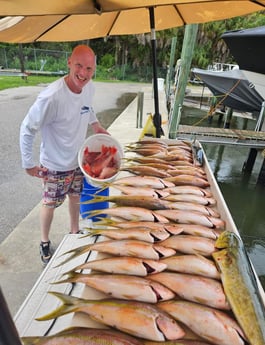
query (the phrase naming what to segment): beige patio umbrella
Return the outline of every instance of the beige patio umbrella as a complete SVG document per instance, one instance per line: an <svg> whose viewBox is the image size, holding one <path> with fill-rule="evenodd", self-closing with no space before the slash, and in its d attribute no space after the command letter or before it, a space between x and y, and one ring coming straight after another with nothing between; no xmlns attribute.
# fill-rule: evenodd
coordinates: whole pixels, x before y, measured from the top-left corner
<svg viewBox="0 0 265 345"><path fill-rule="evenodd" d="M202 23L240 16L265 9L265 0L256 1L248 0L155 0L103 0L99 1L85 0L66 1L62 0L0 0L0 16L6 17L0 20L0 42L24 43L35 41L71 41L102 37L110 35L118 35L137 34L150 32L150 8L153 8L155 30L158 31L187 24Z"/></svg>
<svg viewBox="0 0 265 345"><path fill-rule="evenodd" d="M92 0L23 0L0 0L0 15L6 16L0 20L0 42L23 43L38 41L75 41L117 35L137 34L151 32L154 98L155 113L153 118L157 137L161 136L161 117L159 113L156 59L156 46L155 31L191 24L220 20L263 10L265 5L265 0L192 0Z"/></svg>

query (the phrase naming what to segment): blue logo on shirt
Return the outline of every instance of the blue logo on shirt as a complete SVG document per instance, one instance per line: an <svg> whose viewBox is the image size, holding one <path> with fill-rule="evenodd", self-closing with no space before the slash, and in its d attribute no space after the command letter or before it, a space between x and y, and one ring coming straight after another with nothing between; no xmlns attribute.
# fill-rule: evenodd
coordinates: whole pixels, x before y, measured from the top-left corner
<svg viewBox="0 0 265 345"><path fill-rule="evenodd" d="M83 106L81 109L80 115L82 115L89 112L90 108L87 106Z"/></svg>

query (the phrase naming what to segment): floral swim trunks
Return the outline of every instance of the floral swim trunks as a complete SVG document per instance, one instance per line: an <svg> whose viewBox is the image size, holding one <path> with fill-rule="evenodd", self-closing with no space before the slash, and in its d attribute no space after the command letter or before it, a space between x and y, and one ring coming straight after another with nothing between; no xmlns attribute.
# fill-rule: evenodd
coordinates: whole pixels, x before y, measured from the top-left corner
<svg viewBox="0 0 265 345"><path fill-rule="evenodd" d="M75 195L77 196L81 194L83 186L83 174L79 167L74 170L66 171L65 172L50 170L44 173L43 178L43 195L42 193L43 200L43 204L48 207L53 208L59 207L63 203L65 199L67 194Z"/></svg>

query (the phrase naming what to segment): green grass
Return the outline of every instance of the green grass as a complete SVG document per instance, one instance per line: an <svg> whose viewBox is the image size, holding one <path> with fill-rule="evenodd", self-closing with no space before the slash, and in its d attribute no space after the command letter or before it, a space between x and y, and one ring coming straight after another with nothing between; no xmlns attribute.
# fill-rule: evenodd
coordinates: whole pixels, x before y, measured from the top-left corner
<svg viewBox="0 0 265 345"><path fill-rule="evenodd" d="M37 86L35 85L50 83L55 80L58 79L58 76L30 76L26 78L28 79L22 79L22 77L12 76L1 76L0 79L0 90L4 90L5 89L18 87L25 86Z"/></svg>
<svg viewBox="0 0 265 345"><path fill-rule="evenodd" d="M56 76L42 76L32 75L27 77L27 79L22 79L22 77L14 76L0 76L0 91L5 89L18 87L25 86L35 86L41 84L47 84L61 77ZM125 82L123 83L128 83L128 80L122 80L124 81L116 80L108 80L97 78L98 79L94 79L94 81L107 82L111 83L115 83L119 82L120 83ZM133 82L129 81L132 83L136 83L137 82Z"/></svg>

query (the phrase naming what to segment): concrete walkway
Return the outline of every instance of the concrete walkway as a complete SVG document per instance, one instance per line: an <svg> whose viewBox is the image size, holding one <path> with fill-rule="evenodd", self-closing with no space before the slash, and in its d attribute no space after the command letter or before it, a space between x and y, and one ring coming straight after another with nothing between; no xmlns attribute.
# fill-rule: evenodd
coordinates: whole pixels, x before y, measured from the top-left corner
<svg viewBox="0 0 265 345"><path fill-rule="evenodd" d="M39 228L39 213L41 205L40 202L18 225L12 232L0 245L0 282L2 291L6 300L12 316L16 314L25 299L34 285L43 270L40 260L38 250L40 233L35 230ZM111 134L123 145L136 141L140 136L142 132L143 128L136 128L137 97L121 114L108 129ZM55 216L51 231L51 240L54 248L57 248L64 236L68 231L68 215L67 208L68 206L67 201L55 212ZM154 113L154 101L151 87L145 87L140 91L144 92L143 113L143 125L145 125L149 113ZM167 115L165 95L164 91L159 91L159 105L163 123L163 130L167 135ZM81 227L87 221L81 220Z"/></svg>

